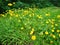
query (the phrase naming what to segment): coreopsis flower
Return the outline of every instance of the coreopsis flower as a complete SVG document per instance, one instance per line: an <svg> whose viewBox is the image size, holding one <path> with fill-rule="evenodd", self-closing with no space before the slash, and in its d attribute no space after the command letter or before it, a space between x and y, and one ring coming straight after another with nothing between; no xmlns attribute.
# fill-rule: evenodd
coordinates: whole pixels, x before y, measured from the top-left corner
<svg viewBox="0 0 60 45"><path fill-rule="evenodd" d="M31 31L30 34L31 35L35 32L33 31Z"/></svg>
<svg viewBox="0 0 60 45"><path fill-rule="evenodd" d="M18 17L20 15L15 15L15 17Z"/></svg>
<svg viewBox="0 0 60 45"><path fill-rule="evenodd" d="M58 34L60 31L60 30L57 30Z"/></svg>
<svg viewBox="0 0 60 45"><path fill-rule="evenodd" d="M53 42L54 41L50 41L51 45Z"/></svg>
<svg viewBox="0 0 60 45"><path fill-rule="evenodd" d="M54 32L54 29L50 30L53 32Z"/></svg>
<svg viewBox="0 0 60 45"><path fill-rule="evenodd" d="M45 14L46 16L50 16L50 14Z"/></svg>
<svg viewBox="0 0 60 45"><path fill-rule="evenodd" d="M38 18L41 19L42 19L42 16L41 15L37 15Z"/></svg>
<svg viewBox="0 0 60 45"><path fill-rule="evenodd" d="M31 38L32 40L36 40L36 36L34 34Z"/></svg>
<svg viewBox="0 0 60 45"><path fill-rule="evenodd" d="M60 33L59 36L60 38Z"/></svg>
<svg viewBox="0 0 60 45"><path fill-rule="evenodd" d="M53 23L51 26L52 27L54 27Z"/></svg>
<svg viewBox="0 0 60 45"><path fill-rule="evenodd" d="M34 32L34 29L33 27L30 33L31 36Z"/></svg>
<svg viewBox="0 0 60 45"><path fill-rule="evenodd" d="M0 14L4 17L6 16L4 14Z"/></svg>
<svg viewBox="0 0 60 45"><path fill-rule="evenodd" d="M55 24L55 26L58 26L58 24Z"/></svg>
<svg viewBox="0 0 60 45"><path fill-rule="evenodd" d="M49 22L50 21L46 21L47 25Z"/></svg>
<svg viewBox="0 0 60 45"><path fill-rule="evenodd" d="M60 15L57 15L57 18L60 18Z"/></svg>
<svg viewBox="0 0 60 45"><path fill-rule="evenodd" d="M21 27L21 30L25 29L23 28L25 27Z"/></svg>
<svg viewBox="0 0 60 45"><path fill-rule="evenodd" d="M54 35L51 37L56 38L56 36Z"/></svg>
<svg viewBox="0 0 60 45"><path fill-rule="evenodd" d="M12 3L15 4L15 2Z"/></svg>
<svg viewBox="0 0 60 45"><path fill-rule="evenodd" d="M49 34L46 30L45 34L48 35Z"/></svg>
<svg viewBox="0 0 60 45"><path fill-rule="evenodd" d="M18 22L21 22L21 20L18 20Z"/></svg>

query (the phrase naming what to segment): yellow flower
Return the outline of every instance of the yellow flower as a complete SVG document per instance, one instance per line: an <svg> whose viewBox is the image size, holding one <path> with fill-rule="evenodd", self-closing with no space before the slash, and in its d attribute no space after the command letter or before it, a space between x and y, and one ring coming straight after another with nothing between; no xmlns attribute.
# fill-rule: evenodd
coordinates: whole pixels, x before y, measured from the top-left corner
<svg viewBox="0 0 60 45"><path fill-rule="evenodd" d="M29 16L30 17L32 17L31 13Z"/></svg>
<svg viewBox="0 0 60 45"><path fill-rule="evenodd" d="M32 10L32 8L29 8L29 10Z"/></svg>
<svg viewBox="0 0 60 45"><path fill-rule="evenodd" d="M15 4L15 2L12 3Z"/></svg>
<svg viewBox="0 0 60 45"><path fill-rule="evenodd" d="M54 35L51 37L56 38L56 36Z"/></svg>
<svg viewBox="0 0 60 45"><path fill-rule="evenodd" d="M23 24L26 26L27 24L28 23Z"/></svg>
<svg viewBox="0 0 60 45"><path fill-rule="evenodd" d="M57 37L53 34L50 34L51 37L55 38Z"/></svg>
<svg viewBox="0 0 60 45"><path fill-rule="evenodd" d="M46 21L47 25L49 22L50 21Z"/></svg>
<svg viewBox="0 0 60 45"><path fill-rule="evenodd" d="M60 20L57 21L60 22Z"/></svg>
<svg viewBox="0 0 60 45"><path fill-rule="evenodd" d="M50 34L51 37L55 38L57 37L53 34Z"/></svg>
<svg viewBox="0 0 60 45"><path fill-rule="evenodd" d="M52 19L52 21L55 21L55 19Z"/></svg>
<svg viewBox="0 0 60 45"><path fill-rule="evenodd" d="M50 20L52 19L48 19L51 24L54 24L55 19L54 21L54 19Z"/></svg>
<svg viewBox="0 0 60 45"><path fill-rule="evenodd" d="M26 13L29 11L27 10L23 11Z"/></svg>
<svg viewBox="0 0 60 45"><path fill-rule="evenodd" d="M60 31L60 30L57 30L58 34Z"/></svg>
<svg viewBox="0 0 60 45"><path fill-rule="evenodd" d="M51 22L51 19L48 19L49 22Z"/></svg>
<svg viewBox="0 0 60 45"><path fill-rule="evenodd" d="M51 23L52 24L54 24L53 20Z"/></svg>
<svg viewBox="0 0 60 45"><path fill-rule="evenodd" d="M46 30L45 34L48 35L48 32Z"/></svg>
<svg viewBox="0 0 60 45"><path fill-rule="evenodd" d="M4 17L6 16L4 14L0 14Z"/></svg>
<svg viewBox="0 0 60 45"><path fill-rule="evenodd" d="M51 25L51 27L54 27L54 25Z"/></svg>
<svg viewBox="0 0 60 45"><path fill-rule="evenodd" d="M50 16L50 14L45 14L46 16Z"/></svg>
<svg viewBox="0 0 60 45"><path fill-rule="evenodd" d="M54 28L53 30L50 31L54 32Z"/></svg>
<svg viewBox="0 0 60 45"><path fill-rule="evenodd" d="M34 28L32 28L32 31L34 31Z"/></svg>
<svg viewBox="0 0 60 45"><path fill-rule="evenodd" d="M32 28L32 32L31 30L30 34L31 36L34 32L34 28Z"/></svg>
<svg viewBox="0 0 60 45"><path fill-rule="evenodd" d="M60 15L58 15L57 18L60 18Z"/></svg>
<svg viewBox="0 0 60 45"><path fill-rule="evenodd" d="M22 31L24 28L25 27L21 27Z"/></svg>
<svg viewBox="0 0 60 45"><path fill-rule="evenodd" d="M31 35L35 32L33 31L31 31L30 34Z"/></svg>
<svg viewBox="0 0 60 45"><path fill-rule="evenodd" d="M15 16L18 17L18 15Z"/></svg>
<svg viewBox="0 0 60 45"><path fill-rule="evenodd" d="M54 41L50 41L51 45L53 42Z"/></svg>
<svg viewBox="0 0 60 45"><path fill-rule="evenodd" d="M12 6L12 3L8 3L8 6Z"/></svg>
<svg viewBox="0 0 60 45"><path fill-rule="evenodd" d="M18 22L21 22L21 20L18 20Z"/></svg>
<svg viewBox="0 0 60 45"><path fill-rule="evenodd" d="M41 19L42 19L42 16L41 15L37 15L38 18Z"/></svg>
<svg viewBox="0 0 60 45"><path fill-rule="evenodd" d="M33 17L34 15L34 13L30 14L29 13L29 17Z"/></svg>
<svg viewBox="0 0 60 45"><path fill-rule="evenodd" d="M9 9L9 13L14 13L14 11L10 10Z"/></svg>
<svg viewBox="0 0 60 45"><path fill-rule="evenodd" d="M23 14L25 15L28 14L28 10L25 10Z"/></svg>
<svg viewBox="0 0 60 45"><path fill-rule="evenodd" d="M58 26L58 24L55 24L55 26Z"/></svg>
<svg viewBox="0 0 60 45"><path fill-rule="evenodd" d="M60 38L60 33L59 36Z"/></svg>
<svg viewBox="0 0 60 45"><path fill-rule="evenodd" d="M34 34L31 38L32 40L36 40L36 36Z"/></svg>
<svg viewBox="0 0 60 45"><path fill-rule="evenodd" d="M10 16L13 16L12 12L11 14L10 12Z"/></svg>

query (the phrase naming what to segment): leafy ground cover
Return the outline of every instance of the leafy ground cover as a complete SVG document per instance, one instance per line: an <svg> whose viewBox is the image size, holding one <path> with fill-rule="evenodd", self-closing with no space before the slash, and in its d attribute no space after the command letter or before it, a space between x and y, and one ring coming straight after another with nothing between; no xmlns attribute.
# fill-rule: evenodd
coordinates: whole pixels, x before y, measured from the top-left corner
<svg viewBox="0 0 60 45"><path fill-rule="evenodd" d="M0 44L3 45L60 45L60 8L54 7L47 7L49 8L39 9L35 8L23 9L19 10L21 9L16 9L8 10L7 13L3 14L0 14Z"/></svg>

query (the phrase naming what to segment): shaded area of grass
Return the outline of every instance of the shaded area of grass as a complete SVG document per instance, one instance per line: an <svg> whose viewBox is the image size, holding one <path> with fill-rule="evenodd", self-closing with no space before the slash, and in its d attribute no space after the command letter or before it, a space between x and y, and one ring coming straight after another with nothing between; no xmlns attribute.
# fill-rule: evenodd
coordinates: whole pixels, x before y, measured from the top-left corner
<svg viewBox="0 0 60 45"><path fill-rule="evenodd" d="M60 43L60 8L57 8L51 7L49 8L40 9L34 8L24 9L18 10L20 9L15 10L17 9L13 10L8 10L10 11L4 14L0 14L0 41L2 45L8 44L6 45L60 45L59 41Z"/></svg>

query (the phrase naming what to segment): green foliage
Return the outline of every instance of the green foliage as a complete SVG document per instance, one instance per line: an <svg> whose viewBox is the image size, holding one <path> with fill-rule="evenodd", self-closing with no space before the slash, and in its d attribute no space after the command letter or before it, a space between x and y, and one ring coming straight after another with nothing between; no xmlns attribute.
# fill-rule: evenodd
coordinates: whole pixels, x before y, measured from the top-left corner
<svg viewBox="0 0 60 45"><path fill-rule="evenodd" d="M56 6L60 7L60 0L50 0L50 2Z"/></svg>
<svg viewBox="0 0 60 45"><path fill-rule="evenodd" d="M44 0L45 1L40 0L42 1L38 0L39 1L35 0L0 0L0 8L1 12L0 13L13 8L22 8L35 7L40 7L38 8L43 7L47 7L53 5L51 3ZM11 6L7 5L10 3L13 5ZM15 3L15 4L12 3L16 2Z"/></svg>
<svg viewBox="0 0 60 45"><path fill-rule="evenodd" d="M11 0L0 0L0 9L2 12L13 8L22 8L26 6L27 5L29 5L24 3L23 2ZM7 4L10 4L8 3L13 4L11 6Z"/></svg>
<svg viewBox="0 0 60 45"><path fill-rule="evenodd" d="M20 9L14 9L10 10L6 13L4 14L0 14L0 41L1 45L60 45L60 9L56 7L57 8L51 7L50 8L38 9L34 8L24 9L18 10ZM34 40L32 40L31 38L34 34L36 39ZM34 30L32 34L31 31L33 30ZM34 37L32 38L34 39Z"/></svg>
<svg viewBox="0 0 60 45"><path fill-rule="evenodd" d="M27 8L32 7L30 8L36 7L40 8L49 7L50 5L50 7L55 5L56 6L60 6L60 1L58 0L0 0L0 8L1 12L0 13L10 9L17 8ZM11 6L7 5L10 3L13 5ZM12 3L16 2L15 3L15 4Z"/></svg>

